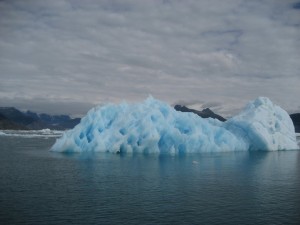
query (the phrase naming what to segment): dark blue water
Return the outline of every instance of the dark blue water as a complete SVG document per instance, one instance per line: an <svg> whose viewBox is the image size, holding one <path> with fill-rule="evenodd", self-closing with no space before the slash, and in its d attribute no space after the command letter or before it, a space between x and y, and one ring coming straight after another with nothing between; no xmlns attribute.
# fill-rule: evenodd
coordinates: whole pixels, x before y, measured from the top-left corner
<svg viewBox="0 0 300 225"><path fill-rule="evenodd" d="M197 154L181 156L131 155L97 154L93 155L79 154L68 155L48 152L49 147L54 143L54 139L7 137L0 137L0 224L7 224L185 224L299 224L300 218L300 151L262 152L246 152L215 154Z"/></svg>

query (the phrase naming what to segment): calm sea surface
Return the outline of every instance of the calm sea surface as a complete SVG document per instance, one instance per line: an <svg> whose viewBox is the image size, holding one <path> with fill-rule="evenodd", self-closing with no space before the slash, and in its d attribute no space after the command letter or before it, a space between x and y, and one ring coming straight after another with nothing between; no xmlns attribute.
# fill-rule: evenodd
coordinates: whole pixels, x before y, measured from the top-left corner
<svg viewBox="0 0 300 225"><path fill-rule="evenodd" d="M182 156L135 155L96 154L68 154L54 153L48 151L56 139L52 137L44 138L38 137L32 138L0 136L0 224L144 224L295 224L299 224L300 218L300 151L260 152L246 152L207 154L193 154Z"/></svg>

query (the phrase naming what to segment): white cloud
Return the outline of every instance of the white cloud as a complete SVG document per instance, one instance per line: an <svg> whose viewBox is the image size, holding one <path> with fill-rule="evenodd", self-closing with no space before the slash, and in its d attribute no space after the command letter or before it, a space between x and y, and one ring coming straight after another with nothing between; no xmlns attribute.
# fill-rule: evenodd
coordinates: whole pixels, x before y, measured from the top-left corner
<svg viewBox="0 0 300 225"><path fill-rule="evenodd" d="M135 101L143 99L149 94L171 103L181 100L189 102L214 102L223 103L224 113L240 108L245 102L260 95L267 96L291 112L299 107L300 83L300 48L299 11L293 7L294 1L283 1L209 0L205 1L187 0L162 1L158 0L148 1L129 0L85 1L67 0L37 1L8 0L0 2L0 104L20 102L20 98L29 98L28 105L40 103L39 98L51 102L68 102L83 103L87 106L106 101L118 102L122 100ZM73 107L71 113L78 113Z"/></svg>

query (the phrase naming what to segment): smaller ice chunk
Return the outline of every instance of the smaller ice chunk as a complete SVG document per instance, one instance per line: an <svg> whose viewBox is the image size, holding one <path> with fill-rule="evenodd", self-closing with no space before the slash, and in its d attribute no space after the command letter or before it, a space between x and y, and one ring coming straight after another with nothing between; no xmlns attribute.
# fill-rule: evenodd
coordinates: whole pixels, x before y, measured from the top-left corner
<svg viewBox="0 0 300 225"><path fill-rule="evenodd" d="M268 98L264 97L260 97L253 101L249 102L243 111L237 115L230 119L225 123L225 127L237 136L241 137L244 140L249 143L249 150L279 150L298 149L295 132L294 131L294 125L287 112L280 107L272 103Z"/></svg>

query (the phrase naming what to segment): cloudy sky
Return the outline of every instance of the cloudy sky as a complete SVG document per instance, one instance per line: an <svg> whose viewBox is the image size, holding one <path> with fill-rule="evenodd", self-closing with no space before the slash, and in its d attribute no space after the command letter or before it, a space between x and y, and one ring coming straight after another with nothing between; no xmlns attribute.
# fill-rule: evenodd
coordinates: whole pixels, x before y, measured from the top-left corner
<svg viewBox="0 0 300 225"><path fill-rule="evenodd" d="M13 106L23 109L30 109L37 112L64 113L75 115L82 115L92 106L109 102L120 102L124 100L131 102L143 101L149 95L172 104L183 103L195 108L210 107L215 111L225 116L235 113L247 102L259 96L266 96L290 112L300 111L300 2L295 0L118 0L0 0L0 106Z"/></svg>

